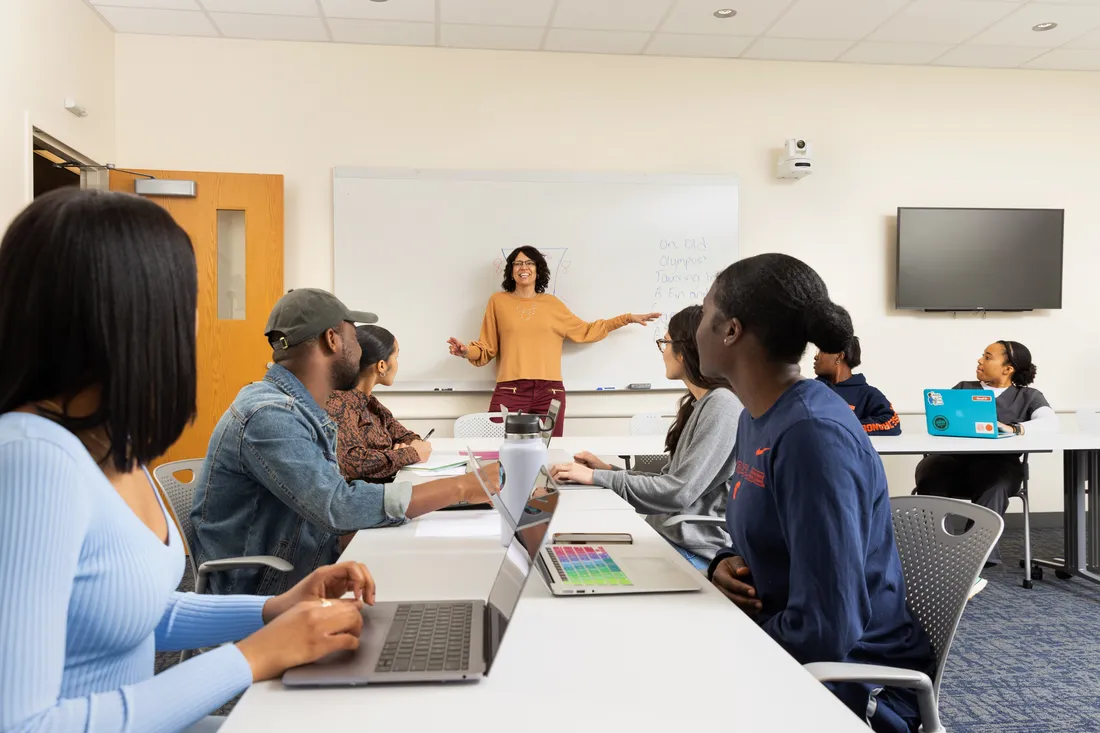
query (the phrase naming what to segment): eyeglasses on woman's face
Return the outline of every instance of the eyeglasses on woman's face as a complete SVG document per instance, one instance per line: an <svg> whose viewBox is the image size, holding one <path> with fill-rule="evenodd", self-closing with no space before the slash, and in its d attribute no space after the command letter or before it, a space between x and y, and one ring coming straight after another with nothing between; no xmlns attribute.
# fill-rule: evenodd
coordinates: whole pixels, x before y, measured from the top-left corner
<svg viewBox="0 0 1100 733"><path fill-rule="evenodd" d="M535 262L531 260L520 260L518 259L513 262L513 268L516 269L524 269L524 268L533 270L537 267Z"/></svg>
<svg viewBox="0 0 1100 733"><path fill-rule="evenodd" d="M670 339L657 339L656 344L658 349L661 353L665 352L668 346L674 343L674 341Z"/></svg>

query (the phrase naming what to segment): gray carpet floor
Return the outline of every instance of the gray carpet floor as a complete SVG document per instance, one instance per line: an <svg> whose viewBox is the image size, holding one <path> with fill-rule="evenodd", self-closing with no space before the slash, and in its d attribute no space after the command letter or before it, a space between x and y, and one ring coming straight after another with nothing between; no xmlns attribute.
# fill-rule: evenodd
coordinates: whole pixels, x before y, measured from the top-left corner
<svg viewBox="0 0 1100 733"><path fill-rule="evenodd" d="M988 587L968 603L952 648L941 689L941 709L944 725L953 733L1100 733L1100 587L1080 580L1057 580L1051 570L1030 591L1021 587L1022 573L1017 561L1023 556L1023 530L1008 529L1003 537L1001 549L1006 564L985 571ZM1062 530L1032 530L1033 555L1047 559L1062 553ZM178 654L158 654L157 672L178 662ZM192 590L190 574L185 575L180 590ZM232 702L218 712L225 715L234 707Z"/></svg>

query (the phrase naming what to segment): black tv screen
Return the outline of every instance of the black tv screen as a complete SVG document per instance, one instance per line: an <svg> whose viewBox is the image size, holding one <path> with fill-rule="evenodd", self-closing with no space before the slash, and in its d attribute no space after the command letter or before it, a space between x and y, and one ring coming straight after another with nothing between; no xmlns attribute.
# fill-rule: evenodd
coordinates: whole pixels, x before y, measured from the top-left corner
<svg viewBox="0 0 1100 733"><path fill-rule="evenodd" d="M903 309L954 311L1016 311L1061 308L1064 209L899 208L897 219L897 273L896 308Z"/></svg>

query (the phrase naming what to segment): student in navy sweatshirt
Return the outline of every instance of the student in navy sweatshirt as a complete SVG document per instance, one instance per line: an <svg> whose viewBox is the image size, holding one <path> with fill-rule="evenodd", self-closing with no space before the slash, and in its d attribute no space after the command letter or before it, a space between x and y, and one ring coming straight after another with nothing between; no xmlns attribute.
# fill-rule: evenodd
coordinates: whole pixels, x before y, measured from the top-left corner
<svg viewBox="0 0 1100 733"><path fill-rule="evenodd" d="M829 386L847 402L868 435L877 436L895 436L901 434L900 419L892 405L880 391L868 384L865 376L851 371L861 365L861 348L859 338L854 335L843 350L837 353L829 353L819 350L814 359L814 370L818 380Z"/></svg>
<svg viewBox="0 0 1100 733"><path fill-rule="evenodd" d="M929 638L908 608L902 569L895 543L887 485L882 463L850 407L824 384L801 378L798 364L809 341L828 353L841 352L853 335L849 314L830 300L825 285L815 271L797 259L782 254L766 254L737 261L719 275L705 299L697 339L703 375L725 378L745 406L738 423L735 474L727 507L727 526L732 546L718 553L708 571L714 585L801 663L824 661L880 664L933 672L934 658ZM896 733L916 732L920 723L915 692L889 687L876 694L877 684L829 684L834 693L877 732Z"/></svg>

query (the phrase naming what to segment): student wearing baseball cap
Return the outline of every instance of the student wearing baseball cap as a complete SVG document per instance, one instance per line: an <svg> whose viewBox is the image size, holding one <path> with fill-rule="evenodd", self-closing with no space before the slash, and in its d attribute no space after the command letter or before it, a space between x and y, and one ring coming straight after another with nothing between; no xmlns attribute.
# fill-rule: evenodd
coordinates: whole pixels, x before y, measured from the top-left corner
<svg viewBox="0 0 1100 733"><path fill-rule="evenodd" d="M472 475L442 479L415 486L403 481L384 485L344 479L337 462L337 427L323 407L332 391L352 389L357 382L361 349L356 338L355 323L376 323L374 313L350 310L333 294L317 289L294 289L282 297L273 309L264 332L273 350L273 362L263 380L244 387L216 426L198 482L191 515L196 562L245 556L272 555L292 563L293 570L285 573L269 568L234 569L211 575L210 588L216 593L279 593L295 584L315 567L336 561L340 536L362 529L392 525L451 504L483 502L485 495ZM496 483L499 471L495 465L485 467L485 476Z"/></svg>

